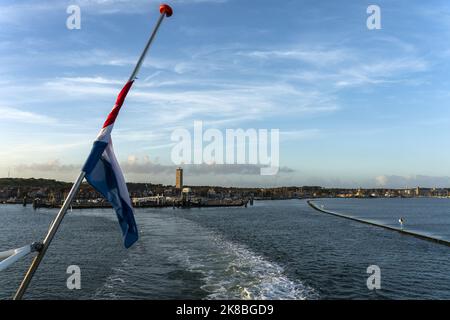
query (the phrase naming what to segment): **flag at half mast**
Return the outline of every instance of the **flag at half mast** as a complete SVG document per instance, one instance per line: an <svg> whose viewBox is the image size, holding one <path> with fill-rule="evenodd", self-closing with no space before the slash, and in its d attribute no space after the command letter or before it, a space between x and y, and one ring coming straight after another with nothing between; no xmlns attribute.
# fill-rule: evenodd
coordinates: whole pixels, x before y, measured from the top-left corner
<svg viewBox="0 0 450 320"><path fill-rule="evenodd" d="M94 143L90 154L84 165L82 170L87 181L111 203L117 215L123 236L124 246L127 248L131 247L138 239L138 232L128 191L123 174L114 153L111 137L111 133L116 119L128 93L134 82L148 50L165 16L170 17L173 13L172 8L165 4L160 5L160 17L128 81L119 93L114 106L107 118Z"/></svg>
<svg viewBox="0 0 450 320"><path fill-rule="evenodd" d="M173 14L172 8L165 3L160 6L160 16L156 25L128 81L119 94L113 107L97 137L94 142L91 152L79 175L51 226L39 249L37 256L35 257L14 297L15 300L20 300L23 296L58 229L67 211L67 209L74 198L84 178L112 204L118 218L123 235L124 246L128 248L134 244L138 239L138 232L128 191L123 175L118 162L114 154L111 138L111 134L115 121L124 102L126 96L131 87L142 64L146 54L164 18L169 17Z"/></svg>
<svg viewBox="0 0 450 320"><path fill-rule="evenodd" d="M138 232L128 191L123 174L114 153L111 134L115 121L124 102L125 98L134 81L128 81L119 94L113 108L108 116L93 145L91 152L82 169L85 173L85 177L89 184L105 197L112 205L116 213L123 236L124 246L128 248L134 244L138 239Z"/></svg>

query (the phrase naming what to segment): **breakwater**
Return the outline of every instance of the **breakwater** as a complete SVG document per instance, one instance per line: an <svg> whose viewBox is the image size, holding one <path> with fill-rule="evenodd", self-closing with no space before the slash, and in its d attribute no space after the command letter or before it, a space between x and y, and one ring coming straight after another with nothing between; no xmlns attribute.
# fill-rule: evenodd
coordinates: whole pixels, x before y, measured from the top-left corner
<svg viewBox="0 0 450 320"><path fill-rule="evenodd" d="M362 223L369 225L386 229L392 231L400 233L406 235L415 237L424 240L436 243L450 247L450 241L445 240L410 231L381 224L353 217L347 216L343 214L324 209L318 206L311 200L307 200L308 205L314 209L320 212L342 218Z"/></svg>

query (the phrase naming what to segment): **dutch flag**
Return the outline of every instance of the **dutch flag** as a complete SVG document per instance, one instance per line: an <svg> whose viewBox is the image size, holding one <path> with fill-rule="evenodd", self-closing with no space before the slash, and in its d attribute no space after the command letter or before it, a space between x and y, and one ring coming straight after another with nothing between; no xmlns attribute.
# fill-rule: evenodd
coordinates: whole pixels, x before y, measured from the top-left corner
<svg viewBox="0 0 450 320"><path fill-rule="evenodd" d="M85 177L89 184L104 196L112 205L117 215L118 219L123 235L124 246L128 248L134 244L138 239L138 232L128 191L123 174L114 153L111 137L111 132L118 114L127 94L134 81L128 81L119 94L112 110L108 116L94 143L90 154L83 167L85 173Z"/></svg>

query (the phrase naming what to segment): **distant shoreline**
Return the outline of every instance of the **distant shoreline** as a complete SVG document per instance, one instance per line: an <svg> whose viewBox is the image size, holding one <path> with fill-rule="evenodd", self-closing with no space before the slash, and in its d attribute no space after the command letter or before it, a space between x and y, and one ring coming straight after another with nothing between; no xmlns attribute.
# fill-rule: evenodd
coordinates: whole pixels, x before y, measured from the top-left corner
<svg viewBox="0 0 450 320"><path fill-rule="evenodd" d="M342 190L352 190L375 191L392 190L396 191L409 190L413 190L419 188L425 190L431 190L435 189L442 190L450 190L450 186L446 187L429 187L417 186L412 188L404 187L406 188L394 187L336 187L338 186L330 187L325 187L317 185L296 185L274 186L254 186L252 187L236 186L206 185L186 185L186 187L197 188L213 188L236 189L242 190L259 189L280 189L305 188L312 189L331 190L335 191ZM9 185L12 186L41 187L53 187L65 185L66 186L70 186L74 183L71 181L62 181L54 179L40 178L22 178L0 177L0 187ZM127 182L127 185L146 185L151 186L174 187L174 185L148 182Z"/></svg>
<svg viewBox="0 0 450 320"><path fill-rule="evenodd" d="M151 202L148 207L169 206L176 202L188 200L197 204L191 206L201 206L206 203L213 202L219 202L219 206L223 206L223 202L231 203L235 201L264 200L307 199L328 198L357 198L361 199L394 198L415 198L419 197L450 198L450 189L426 188L419 187L402 189L376 188L372 189L330 188L324 188L320 186L298 186L267 188L255 187L250 188L236 187L204 186L187 186L182 184L177 187L168 185L145 183L127 183L129 194L134 203L141 204ZM0 203L38 203L47 206L60 206L72 187L72 183L46 179L0 178ZM87 183L83 183L80 188L75 199L76 203L87 204L91 207L103 207L103 197Z"/></svg>
<svg viewBox="0 0 450 320"><path fill-rule="evenodd" d="M315 201L323 199L340 199L344 200L355 199L361 200L398 199L406 199L404 200L413 199L450 199L450 197L442 197L422 196L420 197L380 197L376 198L366 197L350 197L346 198L340 197L321 197L313 198L309 197L297 198L254 198L253 201L276 201L299 200L305 200L309 205L309 201ZM77 204L73 205L73 209L107 209L112 207L109 203L105 202L104 203L94 204ZM143 204L139 205L133 204L133 207L138 208L159 208L173 207L173 203L167 203L165 204ZM244 206L245 203L228 204L224 203L222 204L218 203L218 204L209 204L200 205L192 204L191 207L216 207L239 206ZM0 201L0 205L23 205L23 203L20 199L16 201ZM58 204L45 204L40 206L40 208L59 208L62 206ZM27 206L31 204L31 202L27 202ZM179 205L175 205L175 207L182 207ZM234 200L237 201L244 201L242 200Z"/></svg>

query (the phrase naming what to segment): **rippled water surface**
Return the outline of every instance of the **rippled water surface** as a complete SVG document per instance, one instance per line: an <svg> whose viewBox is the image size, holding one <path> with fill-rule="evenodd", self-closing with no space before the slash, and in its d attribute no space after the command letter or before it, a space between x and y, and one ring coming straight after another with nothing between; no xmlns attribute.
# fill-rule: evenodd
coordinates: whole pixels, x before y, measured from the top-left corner
<svg viewBox="0 0 450 320"><path fill-rule="evenodd" d="M450 299L450 248L382 229L320 213L312 209L302 200L256 202L255 206L246 208L158 209L137 209L136 215L141 237L138 243L128 251L122 248L120 229L111 210L75 210L67 216L34 279L27 294L27 298L82 299L340 299L410 299L419 298ZM388 224L395 224L399 215L406 217L407 226L438 237L448 238L450 233L450 201L442 199L403 199L351 200L330 199L318 201L328 209ZM41 239L57 211L41 209L37 211L13 205L0 205L0 250L16 247ZM0 273L0 299L6 299L12 296L30 262L29 258ZM80 266L82 274L82 290L69 291L66 287L66 267L74 264ZM382 275L382 289L375 292L367 289L367 267L374 264L380 266Z"/></svg>

